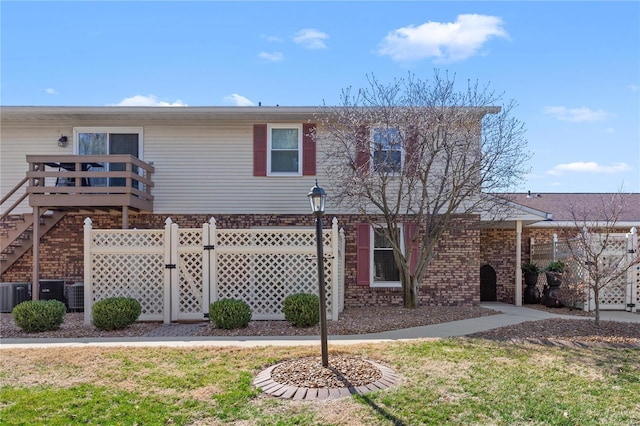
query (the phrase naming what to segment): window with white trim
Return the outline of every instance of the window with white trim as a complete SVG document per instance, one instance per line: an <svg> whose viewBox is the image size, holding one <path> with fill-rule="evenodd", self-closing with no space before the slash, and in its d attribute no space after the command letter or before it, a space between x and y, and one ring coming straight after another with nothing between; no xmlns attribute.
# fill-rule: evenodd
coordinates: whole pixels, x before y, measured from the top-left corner
<svg viewBox="0 0 640 426"><path fill-rule="evenodd" d="M371 287L399 287L401 284L399 270L394 258L392 245L386 235L375 232L372 227L371 249L372 281ZM400 239L401 245L401 249L404 253L404 244L403 231L400 226L396 230Z"/></svg>
<svg viewBox="0 0 640 426"><path fill-rule="evenodd" d="M399 129L390 127L373 127L371 134L371 145L373 166L373 170L392 173L400 173L402 168L403 151L402 146L402 138Z"/></svg>
<svg viewBox="0 0 640 426"><path fill-rule="evenodd" d="M267 134L267 145L268 153L267 168L269 176L302 176L302 171L301 167L302 161L302 124L269 124Z"/></svg>

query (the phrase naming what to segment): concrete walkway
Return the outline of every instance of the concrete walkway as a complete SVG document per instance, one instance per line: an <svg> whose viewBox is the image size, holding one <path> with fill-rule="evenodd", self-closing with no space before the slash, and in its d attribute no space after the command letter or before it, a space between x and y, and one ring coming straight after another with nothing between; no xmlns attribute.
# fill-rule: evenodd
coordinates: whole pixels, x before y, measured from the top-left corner
<svg viewBox="0 0 640 426"><path fill-rule="evenodd" d="M188 328L198 327L202 325L186 324L173 324L161 327L158 332L151 336L124 338L120 337L108 338L48 339L33 338L19 339L1 339L0 349L19 348L70 347L82 347L93 346L100 347L117 346L140 347L164 346L185 347L210 346L214 347L233 346L245 347L268 346L286 346L315 345L319 344L319 336L279 336L275 337L261 336L189 336ZM436 338L462 336L529 321L557 318L580 320L593 320L593 317L562 315L536 309L492 302L480 306L502 312L500 314L451 322L369 334L329 336L329 345L339 345L396 341L423 338ZM640 314L620 311L602 311L601 321L616 321L640 323Z"/></svg>

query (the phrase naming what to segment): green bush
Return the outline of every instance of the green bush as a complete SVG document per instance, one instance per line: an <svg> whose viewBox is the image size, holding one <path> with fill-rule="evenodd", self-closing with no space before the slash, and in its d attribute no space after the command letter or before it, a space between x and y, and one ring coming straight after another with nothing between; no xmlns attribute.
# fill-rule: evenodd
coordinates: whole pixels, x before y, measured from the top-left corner
<svg viewBox="0 0 640 426"><path fill-rule="evenodd" d="M114 330L124 328L132 324L137 320L141 313L141 305L136 299L125 297L115 297L101 300L95 303L92 307L92 311L93 325L97 328L104 330Z"/></svg>
<svg viewBox="0 0 640 426"><path fill-rule="evenodd" d="M234 329L247 327L251 319L252 313L249 305L245 302L241 300L231 299L222 299L215 302L210 305L209 315L210 321L214 323L218 328L225 329Z"/></svg>
<svg viewBox="0 0 640 426"><path fill-rule="evenodd" d="M23 330L27 332L39 332L59 329L60 325L64 322L64 318L66 313L66 308L65 304L57 300L39 300L35 301L25 301L14 307L12 312L15 323Z"/></svg>
<svg viewBox="0 0 640 426"><path fill-rule="evenodd" d="M300 293L287 296L284 301L283 308L285 319L295 327L308 327L316 325L319 323L319 299L317 295Z"/></svg>

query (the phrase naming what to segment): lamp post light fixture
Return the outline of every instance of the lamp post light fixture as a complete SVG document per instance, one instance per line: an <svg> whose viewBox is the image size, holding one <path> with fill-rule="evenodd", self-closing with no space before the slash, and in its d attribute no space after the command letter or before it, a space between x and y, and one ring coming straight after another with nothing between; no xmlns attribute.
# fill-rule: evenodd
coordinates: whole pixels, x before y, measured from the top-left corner
<svg viewBox="0 0 640 426"><path fill-rule="evenodd" d="M326 304L324 272L323 244L322 231L322 216L324 213L326 194L324 190L318 186L317 179L315 185L311 188L308 197L312 211L316 218L317 263L318 267L319 303L320 328L321 336L322 366L328 368L327 326L326 323Z"/></svg>

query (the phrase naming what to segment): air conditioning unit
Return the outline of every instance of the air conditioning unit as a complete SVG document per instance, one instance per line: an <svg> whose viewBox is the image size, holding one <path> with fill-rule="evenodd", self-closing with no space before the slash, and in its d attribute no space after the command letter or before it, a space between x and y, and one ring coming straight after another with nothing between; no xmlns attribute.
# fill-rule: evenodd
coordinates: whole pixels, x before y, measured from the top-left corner
<svg viewBox="0 0 640 426"><path fill-rule="evenodd" d="M14 283L0 283L0 312L4 313L8 313L12 312L13 307L13 303L12 284Z"/></svg>
<svg viewBox="0 0 640 426"><path fill-rule="evenodd" d="M84 283L75 283L67 287L67 305L69 312L84 312Z"/></svg>
<svg viewBox="0 0 640 426"><path fill-rule="evenodd" d="M32 299L31 287L31 283L14 283L13 288L13 297L14 307L21 303Z"/></svg>
<svg viewBox="0 0 640 426"><path fill-rule="evenodd" d="M0 283L0 312L5 313L11 313L15 306L24 301L31 299L30 283L12 282L7 283Z"/></svg>
<svg viewBox="0 0 640 426"><path fill-rule="evenodd" d="M57 300L61 302L67 304L64 296L64 286L65 288L64 280L39 280L39 300Z"/></svg>

